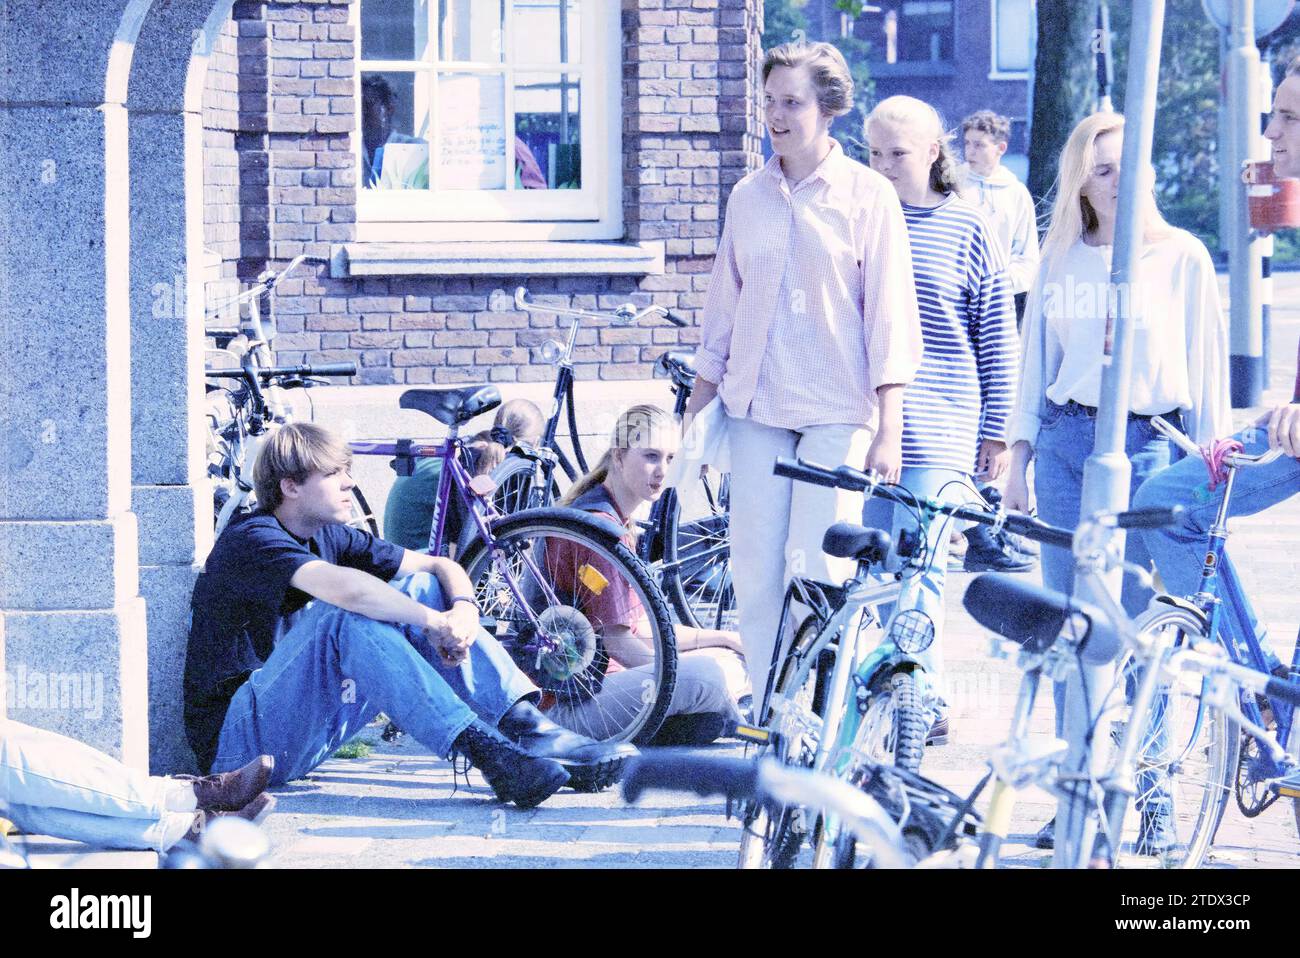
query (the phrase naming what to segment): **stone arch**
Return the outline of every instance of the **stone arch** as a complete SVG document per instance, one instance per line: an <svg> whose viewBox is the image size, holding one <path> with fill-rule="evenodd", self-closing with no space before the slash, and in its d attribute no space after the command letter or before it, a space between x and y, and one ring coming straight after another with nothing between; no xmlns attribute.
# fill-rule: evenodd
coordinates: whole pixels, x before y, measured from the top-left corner
<svg viewBox="0 0 1300 958"><path fill-rule="evenodd" d="M51 5L31 0L8 0L0 14L0 137L7 159L0 167L0 229L21 241L0 249L0 406L9 414L0 444L0 670L0 707L12 717L80 738L135 765L174 770L192 763L182 734L180 682L189 594L195 566L210 542L210 505L197 506L202 443L200 428L202 296L187 296L182 316L155 314L151 288L164 275L198 290L202 188L200 108L208 53L233 0L135 0ZM51 708L48 698L57 690L65 701Z"/></svg>

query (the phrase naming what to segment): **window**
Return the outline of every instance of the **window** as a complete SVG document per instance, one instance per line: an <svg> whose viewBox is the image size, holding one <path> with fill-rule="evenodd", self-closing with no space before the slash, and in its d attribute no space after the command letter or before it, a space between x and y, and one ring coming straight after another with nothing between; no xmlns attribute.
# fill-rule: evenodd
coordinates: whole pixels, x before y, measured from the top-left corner
<svg viewBox="0 0 1300 958"><path fill-rule="evenodd" d="M594 239L621 236L619 112L621 93L619 5L595 0L362 0L359 11L360 59L357 80L358 123L354 143L358 174L358 239L363 241L465 239Z"/></svg>
<svg viewBox="0 0 1300 958"><path fill-rule="evenodd" d="M1033 15L1031 0L991 0L992 40L991 78L1024 78L1030 69L1032 55Z"/></svg>
<svg viewBox="0 0 1300 958"><path fill-rule="evenodd" d="M950 0L884 0L865 9L860 22L863 28L861 36L873 44L873 57L878 63L891 64L952 63L954 59L954 3Z"/></svg>

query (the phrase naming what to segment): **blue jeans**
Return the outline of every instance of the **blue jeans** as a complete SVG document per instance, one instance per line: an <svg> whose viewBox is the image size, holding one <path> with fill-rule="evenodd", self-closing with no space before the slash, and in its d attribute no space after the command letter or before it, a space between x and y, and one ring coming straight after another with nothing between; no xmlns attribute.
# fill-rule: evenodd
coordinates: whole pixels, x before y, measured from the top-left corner
<svg viewBox="0 0 1300 958"><path fill-rule="evenodd" d="M1209 488L1208 473L1202 461L1188 458L1154 475L1137 492L1134 499L1135 506L1163 506L1182 505L1186 510L1181 525L1141 531L1141 536L1170 594L1187 597L1199 587L1201 567L1207 550L1209 531L1222 501L1222 486L1212 492ZM1284 456L1266 466L1243 468L1236 473L1228 517L1255 515L1292 497L1300 496L1300 461ZM1248 454L1257 455L1268 449L1267 432L1265 428L1249 428L1235 435ZM1258 635L1270 669L1280 663L1263 634ZM1245 610L1258 633L1258 621L1248 604ZM1231 562L1225 554L1224 563Z"/></svg>
<svg viewBox="0 0 1300 958"><path fill-rule="evenodd" d="M1092 416L1075 406L1059 406L1049 401L1047 414L1042 423L1036 447L1035 466L1035 491L1039 518L1050 525L1072 529L1079 524L1084 463L1094 450L1096 421ZM1127 425L1125 452L1131 463L1131 488L1135 489L1150 476L1169 465L1172 456L1171 445L1145 420L1130 418ZM1073 591L1074 559L1069 549L1046 546L1042 549L1041 564L1044 586L1069 595ZM1154 594L1131 576L1125 575L1120 600L1129 616L1141 614ZM1127 535L1125 560L1145 568L1150 566L1151 558L1141 536ZM1055 683L1056 736L1063 734L1065 708L1065 683ZM1165 417L1177 427L1182 421L1177 414Z"/></svg>
<svg viewBox="0 0 1300 958"><path fill-rule="evenodd" d="M879 612L884 621L889 622L895 612L916 609L926 614L934 622L935 634L932 644L917 657L929 673L932 688L942 689L943 656L941 643L945 614L944 591L950 536L956 525L940 515L930 526L927 539L927 569L923 575L905 577L898 601L881 606ZM899 483L917 497L934 498L947 503L972 501L977 494L968 475L952 469L925 467L903 467ZM915 530L917 525L910 509L873 496L865 504L862 521L865 526L890 530L896 546L901 530Z"/></svg>
<svg viewBox="0 0 1300 958"><path fill-rule="evenodd" d="M164 840L168 780L133 769L83 743L49 731L0 718L0 816L8 817L26 833L47 835L83 842L97 847L164 851L169 843ZM193 812L182 815L186 823L193 819Z"/></svg>
<svg viewBox="0 0 1300 958"><path fill-rule="evenodd" d="M281 784L306 775L382 711L428 749L444 757L476 716L492 726L519 700L538 691L493 637L482 631L462 664L446 667L420 629L380 622L317 600L304 607L263 666L254 672L233 697L221 730L213 773L236 769L260 754L272 754L276 762L272 784ZM435 576L419 572L392 585L432 609L446 609L445 598Z"/></svg>

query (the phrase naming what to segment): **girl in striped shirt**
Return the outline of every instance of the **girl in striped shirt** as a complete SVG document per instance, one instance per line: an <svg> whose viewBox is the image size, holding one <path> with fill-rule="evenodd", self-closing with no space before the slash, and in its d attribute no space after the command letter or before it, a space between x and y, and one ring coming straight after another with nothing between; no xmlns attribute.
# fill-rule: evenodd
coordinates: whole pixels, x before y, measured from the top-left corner
<svg viewBox="0 0 1300 958"><path fill-rule="evenodd" d="M900 482L915 494L958 503L974 497L971 474L990 482L1004 473L1007 461L1006 430L1015 395L1018 344L1005 255L983 212L957 195L956 166L939 116L932 106L911 97L893 96L879 103L865 123L872 168L889 180L897 191L907 226L925 350L919 372L904 394L903 465ZM926 573L907 581L898 608L922 610L934 623L937 637L923 657L937 685L941 669L940 639L944 610L944 586L950 530L947 523L935 522L929 531ZM863 516L867 525L890 527L890 504L872 499ZM942 698L935 701L937 715L930 741L942 742L948 733ZM895 527L905 521L908 511L898 508L892 520Z"/></svg>

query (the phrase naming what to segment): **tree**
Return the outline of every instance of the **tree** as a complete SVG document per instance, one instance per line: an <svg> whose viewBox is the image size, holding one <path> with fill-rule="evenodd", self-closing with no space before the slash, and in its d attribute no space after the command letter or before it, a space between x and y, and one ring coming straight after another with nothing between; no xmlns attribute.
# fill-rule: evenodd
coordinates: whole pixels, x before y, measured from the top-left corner
<svg viewBox="0 0 1300 958"><path fill-rule="evenodd" d="M1092 111L1096 93L1094 38L1099 0L1037 0L1037 34L1029 158L1028 188L1036 203L1043 209L1056 177L1059 156L1073 127Z"/></svg>

